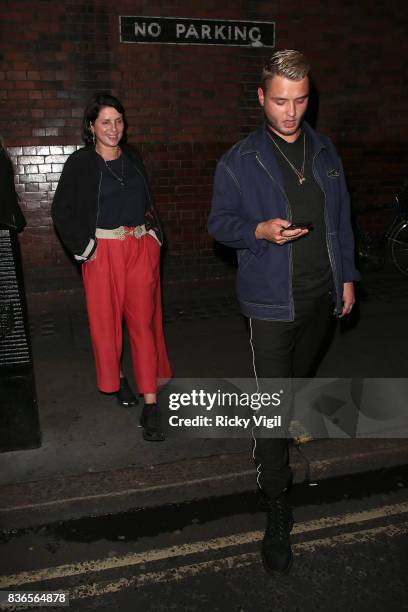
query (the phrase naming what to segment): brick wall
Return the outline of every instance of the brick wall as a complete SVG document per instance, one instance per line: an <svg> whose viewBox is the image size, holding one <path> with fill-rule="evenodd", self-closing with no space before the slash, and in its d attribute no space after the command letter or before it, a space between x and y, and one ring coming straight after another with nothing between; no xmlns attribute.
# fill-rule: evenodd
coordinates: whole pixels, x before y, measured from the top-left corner
<svg viewBox="0 0 408 612"><path fill-rule="evenodd" d="M53 270L61 279L73 274L73 267L55 235L49 215L50 204L64 160L81 143L80 126L83 107L91 92L108 89L124 101L130 126L129 140L139 145L144 156L168 239L164 270L166 280L207 278L231 273L231 266L224 264L224 258L214 254L206 226L215 162L225 149L258 125L261 117L256 96L257 77L266 50L252 48L124 44L119 41L118 21L121 14L271 20L276 22L277 48L298 48L305 51L312 63L316 87L317 127L333 138L343 158L355 207L367 212L364 225L381 230L384 220L381 210L406 175L408 128L405 70L407 57L407 11L402 12L395 0L384 2L334 0L324 5L315 0L306 3L268 2L261 0L226 0L221 4L213 0L190 2L179 0L155 0L147 4L142 0L65 0L2 0L0 11L2 45L0 53L0 131L15 162L16 182L28 223L21 240L26 273L37 277L46 270Z"/></svg>

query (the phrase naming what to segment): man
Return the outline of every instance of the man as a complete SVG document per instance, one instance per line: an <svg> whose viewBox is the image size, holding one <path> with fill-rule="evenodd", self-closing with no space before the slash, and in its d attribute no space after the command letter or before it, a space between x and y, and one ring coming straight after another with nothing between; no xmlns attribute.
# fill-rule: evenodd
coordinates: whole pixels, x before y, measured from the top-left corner
<svg viewBox="0 0 408 612"><path fill-rule="evenodd" d="M293 50L277 51L264 66L258 96L266 120L261 127L227 151L217 165L211 213L209 220L209 232L215 239L237 250L238 262L237 292L242 312L248 318L254 359L255 376L265 378L301 378L310 376L334 314L341 317L351 312L354 302L354 281L359 277L354 266L354 246L350 222L349 199L341 162L330 140L314 131L303 119L308 105L309 91L309 64L303 54ZM288 443L286 438L262 438L254 436L253 454L255 461L262 508L267 511L267 526L262 545L262 558L267 571L285 573L293 563L289 536L293 523L293 517L285 496L292 476L288 463Z"/></svg>

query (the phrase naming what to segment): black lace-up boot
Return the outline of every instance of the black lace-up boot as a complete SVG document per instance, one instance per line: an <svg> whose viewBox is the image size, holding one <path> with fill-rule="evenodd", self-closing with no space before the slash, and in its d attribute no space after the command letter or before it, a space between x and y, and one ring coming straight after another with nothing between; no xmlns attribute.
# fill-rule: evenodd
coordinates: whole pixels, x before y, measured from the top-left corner
<svg viewBox="0 0 408 612"><path fill-rule="evenodd" d="M274 500L268 502L268 508L264 508L267 512L267 524L262 544L262 558L264 567L266 571L272 574L277 573L283 574L289 571L293 561L293 556L290 543L290 535L293 525L293 517L291 509L284 494Z"/></svg>
<svg viewBox="0 0 408 612"><path fill-rule="evenodd" d="M156 402L144 405L140 419L140 424L143 428L143 437L145 441L164 441L165 437L162 431L161 426L160 409Z"/></svg>

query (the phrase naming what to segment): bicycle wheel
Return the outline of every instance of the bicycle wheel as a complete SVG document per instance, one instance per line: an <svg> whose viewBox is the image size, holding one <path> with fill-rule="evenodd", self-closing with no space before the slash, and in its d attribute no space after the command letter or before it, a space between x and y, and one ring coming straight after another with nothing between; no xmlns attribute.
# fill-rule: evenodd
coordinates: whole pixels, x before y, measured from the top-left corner
<svg viewBox="0 0 408 612"><path fill-rule="evenodd" d="M392 233L389 237L389 242L391 258L394 264L401 273L408 275L408 221L403 221Z"/></svg>

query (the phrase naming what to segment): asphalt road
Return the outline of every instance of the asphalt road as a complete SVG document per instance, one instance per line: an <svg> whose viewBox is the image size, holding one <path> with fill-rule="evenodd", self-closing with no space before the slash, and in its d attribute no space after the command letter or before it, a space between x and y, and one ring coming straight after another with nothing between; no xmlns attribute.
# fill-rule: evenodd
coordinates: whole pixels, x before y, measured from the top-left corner
<svg viewBox="0 0 408 612"><path fill-rule="evenodd" d="M255 494L242 494L119 514L48 524L39 527L2 532L0 571L0 588L14 591L65 591L70 599L69 610L144 611L234 611L238 612L267 611L395 611L408 610L407 568L408 564L408 466L292 487L291 496L296 522L292 537L295 562L289 575L272 577L265 573L260 562L259 549L263 533L264 515L258 512ZM64 609L57 607L36 607L42 610Z"/></svg>

